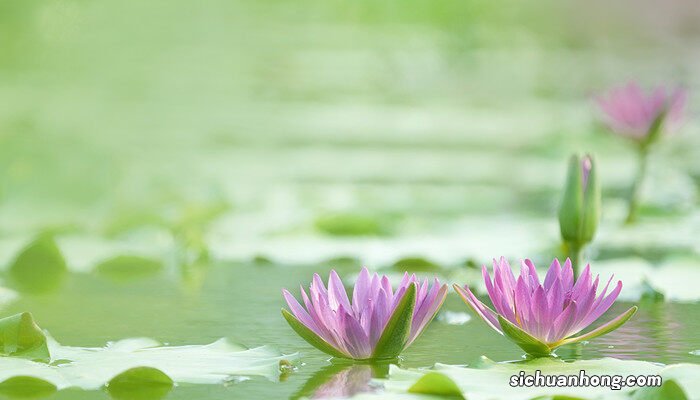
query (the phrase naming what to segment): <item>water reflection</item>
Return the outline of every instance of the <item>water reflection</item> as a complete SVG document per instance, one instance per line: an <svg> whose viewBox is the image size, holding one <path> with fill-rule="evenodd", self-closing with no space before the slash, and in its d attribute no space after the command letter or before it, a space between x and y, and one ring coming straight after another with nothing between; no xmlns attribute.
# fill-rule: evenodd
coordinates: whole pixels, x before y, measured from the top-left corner
<svg viewBox="0 0 700 400"><path fill-rule="evenodd" d="M360 393L376 392L376 388L372 383L372 379L377 378L385 378L388 374L390 363L378 363L356 364L340 361L336 361L335 363L322 368L309 378L300 390L293 394L290 399L310 398L315 399L344 398L348 398Z"/></svg>
<svg viewBox="0 0 700 400"><path fill-rule="evenodd" d="M160 400L166 397L172 389L173 385L145 383L134 382L136 383L129 385L111 385L106 388L112 400Z"/></svg>
<svg viewBox="0 0 700 400"><path fill-rule="evenodd" d="M569 360L601 356L612 357L620 359L642 359L653 362L670 363L684 361L687 351L685 342L678 337L678 333L688 329L675 312L675 305L659 302L642 302L637 314L624 325L615 331L589 343L580 343L558 348L557 355L563 359ZM620 306L608 312L615 315L616 310L625 306ZM605 321L605 316L600 319Z"/></svg>
<svg viewBox="0 0 700 400"><path fill-rule="evenodd" d="M678 339L676 335L684 328L683 323L675 314L672 306L662 303L643 303L637 316L629 321L616 332L608 338L609 347L600 349L601 354L622 359L638 359L641 355L645 355L652 361L667 363L677 362L675 355L684 353L683 341Z"/></svg>

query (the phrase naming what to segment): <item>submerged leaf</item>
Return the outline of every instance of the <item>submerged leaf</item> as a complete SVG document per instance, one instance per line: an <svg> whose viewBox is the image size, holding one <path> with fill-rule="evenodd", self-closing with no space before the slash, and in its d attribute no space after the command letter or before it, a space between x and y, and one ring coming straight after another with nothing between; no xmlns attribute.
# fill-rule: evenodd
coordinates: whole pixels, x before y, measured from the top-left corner
<svg viewBox="0 0 700 400"><path fill-rule="evenodd" d="M31 314L27 312L0 319L0 355L18 357L34 360L43 361L48 361L50 357L46 338L43 332L36 324Z"/></svg>

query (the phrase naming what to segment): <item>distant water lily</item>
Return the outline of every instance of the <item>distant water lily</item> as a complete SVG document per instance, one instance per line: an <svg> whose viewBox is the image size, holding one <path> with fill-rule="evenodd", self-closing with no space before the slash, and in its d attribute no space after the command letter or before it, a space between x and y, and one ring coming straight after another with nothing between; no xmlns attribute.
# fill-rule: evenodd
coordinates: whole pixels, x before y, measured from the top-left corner
<svg viewBox="0 0 700 400"><path fill-rule="evenodd" d="M592 339L615 330L627 321L637 310L636 305L607 323L585 334L573 337L600 317L614 303L622 288L622 282L618 281L613 290L608 294L612 276L600 294L597 293L599 277L592 278L589 264L583 271L580 277L575 281L570 259L566 261L563 268L557 258L553 261L542 284L539 279L534 264L529 260L523 260L520 276L516 279L507 261L502 257L499 261L493 260L493 281L484 265L482 271L487 291L495 311L484 304L466 287L453 286L468 306L491 327L514 342L529 354L535 356L548 356L556 348L563 345Z"/></svg>
<svg viewBox="0 0 700 400"><path fill-rule="evenodd" d="M687 91L681 88L671 89L661 86L657 87L650 94L645 94L637 83L632 82L625 86L611 89L607 94L598 97L597 102L605 117L605 121L613 132L617 134L633 140L637 147L639 161L636 176L630 191L628 208L627 223L635 222L641 189L646 172L648 155L650 147L663 134L675 130L680 124L683 117L687 96Z"/></svg>
<svg viewBox="0 0 700 400"><path fill-rule="evenodd" d="M598 105L605 115L605 119L610 128L616 133L639 142L643 142L656 139L651 136L670 131L677 126L682 118L687 95L685 89L677 88L672 90L662 86L657 87L647 95L636 82L631 82L624 86L613 88L607 93L597 98Z"/></svg>
<svg viewBox="0 0 700 400"><path fill-rule="evenodd" d="M376 359L391 359L397 357L400 352L412 344L434 317L445 299L448 289L447 285L441 285L437 278L431 286L426 278L421 285L415 275L405 274L398 288L394 292L387 276L371 275L367 269L363 267L354 287L351 304L342 282L336 272L331 270L327 289L318 274L314 274L308 294L301 287L302 306L287 290L283 290L283 295L291 311L282 310L283 315L292 328L311 345L335 357L363 360Z"/></svg>

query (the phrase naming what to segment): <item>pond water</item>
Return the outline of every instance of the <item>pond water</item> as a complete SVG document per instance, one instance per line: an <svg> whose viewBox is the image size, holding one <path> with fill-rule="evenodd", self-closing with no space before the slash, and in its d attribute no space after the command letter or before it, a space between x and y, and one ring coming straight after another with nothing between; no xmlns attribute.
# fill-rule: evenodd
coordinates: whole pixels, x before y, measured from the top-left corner
<svg viewBox="0 0 700 400"><path fill-rule="evenodd" d="M118 280L99 274L70 274L49 293L37 294L27 293L4 311L8 314L31 309L39 324L64 345L101 347L107 342L129 337L147 336L172 345L211 343L224 335L249 347L272 345L285 354L299 353L301 358L292 370L286 370L277 383L260 377L226 385L178 385L168 394L167 399L286 398L324 393L315 387L342 371L346 366L334 366L326 355L309 346L293 332L280 315L283 304L280 291L284 287L292 289L308 281L312 273L323 268L316 265L288 266L228 263L200 266L195 280L186 278L178 271ZM619 330L584 345L571 345L560 348L557 353L563 360L593 359L607 356L664 363L697 362L697 356L689 353L700 348L700 305L657 302L641 302L638 314ZM488 328L481 320L474 318L461 325L449 324L438 318L429 327L422 337L404 353L400 362L403 367L430 367L436 362L451 364L474 364L483 354L496 361L520 360L521 350ZM51 397L57 399L108 398L106 391L60 391ZM442 311L470 313L456 294L450 292ZM356 379L336 378L332 384L335 390L358 388L358 381L370 379L371 373ZM606 320L624 310L629 304L618 303L601 318ZM358 272L353 266L338 268L342 277ZM383 371L380 367L373 375L380 378Z"/></svg>

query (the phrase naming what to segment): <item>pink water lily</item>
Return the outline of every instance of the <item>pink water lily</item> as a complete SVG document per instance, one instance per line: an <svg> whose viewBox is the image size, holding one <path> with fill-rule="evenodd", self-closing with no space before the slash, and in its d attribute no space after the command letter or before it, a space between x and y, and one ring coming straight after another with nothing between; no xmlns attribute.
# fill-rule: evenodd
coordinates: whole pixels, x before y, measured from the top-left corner
<svg viewBox="0 0 700 400"><path fill-rule="evenodd" d="M441 285L436 277L431 286L426 278L421 285L415 275L405 274L398 287L394 292L387 276L371 275L367 268L362 268L353 290L352 302L348 297L342 282L335 271L331 270L327 289L318 274L314 274L308 294L301 287L302 306L287 290L283 290L283 295L291 311L282 310L285 318L296 332L315 347L333 356L360 360L367 359L394 358L403 350L414 342L437 313L447 294L447 285Z"/></svg>
<svg viewBox="0 0 700 400"><path fill-rule="evenodd" d="M604 114L605 120L611 129L616 133L640 142L646 141L653 133L655 121L660 117L664 118L662 130L669 131L675 128L681 120L683 115L687 94L684 89L678 88L671 90L660 85L647 95L636 82L631 82L625 86L611 89L608 93L597 98L597 103Z"/></svg>
<svg viewBox="0 0 700 400"><path fill-rule="evenodd" d="M493 263L493 281L484 265L482 271L488 295L494 308L489 308L476 297L469 288L455 285L455 289L476 314L492 328L512 340L527 352L534 355L548 355L557 347L566 344L591 339L614 330L628 320L637 311L634 307L602 326L586 334L576 337L571 337L593 323L610 308L617 298L622 288L622 282L618 281L609 293L612 276L608 281L602 291L598 294L599 276L593 278L588 264L576 281L569 258L562 266L556 258L552 263L542 283L539 278L534 265L530 260L522 261L520 276L516 279L507 261L502 257Z"/></svg>

